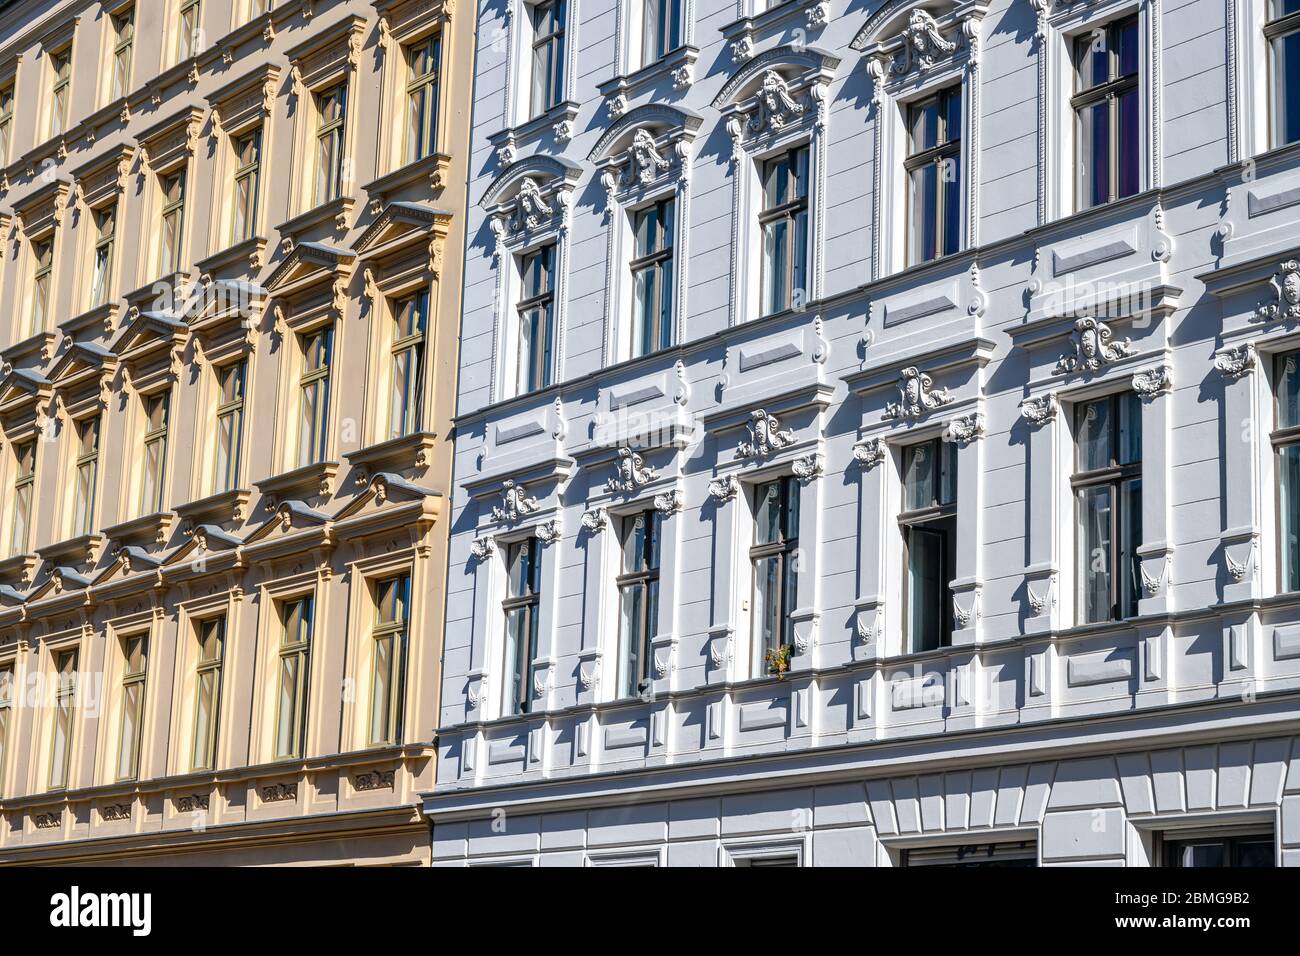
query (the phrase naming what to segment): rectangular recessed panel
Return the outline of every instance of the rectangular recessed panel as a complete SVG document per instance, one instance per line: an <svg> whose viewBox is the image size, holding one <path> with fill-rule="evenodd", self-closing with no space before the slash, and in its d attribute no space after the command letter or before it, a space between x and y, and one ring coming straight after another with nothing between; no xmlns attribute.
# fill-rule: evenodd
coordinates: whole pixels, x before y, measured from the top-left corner
<svg viewBox="0 0 1300 956"><path fill-rule="evenodd" d="M1092 685L1130 679L1134 672L1134 661L1131 651L1105 651L1098 653L1071 657L1068 662L1067 675L1068 682L1071 687Z"/></svg>

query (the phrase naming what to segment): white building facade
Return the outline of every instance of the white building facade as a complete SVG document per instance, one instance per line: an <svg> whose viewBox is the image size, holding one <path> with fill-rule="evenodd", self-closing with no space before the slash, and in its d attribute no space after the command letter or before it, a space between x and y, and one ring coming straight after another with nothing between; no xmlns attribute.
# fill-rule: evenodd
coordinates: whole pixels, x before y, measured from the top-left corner
<svg viewBox="0 0 1300 956"><path fill-rule="evenodd" d="M1300 353L1300 4L1278 0L786 0L490 0L479 11L446 629L435 789L424 796L436 865L893 865L946 864L1265 865L1300 863L1300 532L1296 356Z"/></svg>

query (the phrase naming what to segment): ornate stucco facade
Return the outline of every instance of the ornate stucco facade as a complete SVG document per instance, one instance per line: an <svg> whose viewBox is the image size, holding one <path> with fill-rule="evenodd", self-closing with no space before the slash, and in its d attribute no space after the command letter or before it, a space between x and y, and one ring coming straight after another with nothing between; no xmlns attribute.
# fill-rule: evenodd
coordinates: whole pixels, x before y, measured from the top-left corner
<svg viewBox="0 0 1300 956"><path fill-rule="evenodd" d="M1201 859L1203 843L1241 860L1300 863L1300 637L1288 431L1300 302L1300 148L1284 125L1296 84L1274 54L1294 15L1262 0L893 0L632 2L491 0L480 6L476 75L446 635L435 788L424 794L436 865L740 865L752 863L897 865L978 859L1046 864L1152 865ZM922 223L915 203L930 161L953 173ZM1084 113L1097 105L1119 147L1086 153ZM646 43L653 10L676 9L679 31L658 48ZM1119 451L1092 463L1096 422L1118 420ZM923 487L914 468L932 452L945 470ZM910 121L928 101L946 104L942 120ZM564 51L531 66L563 24ZM646 306L651 277L672 293Z"/></svg>
<svg viewBox="0 0 1300 956"><path fill-rule="evenodd" d="M9 0L0 11L0 487L0 862L201 863L424 863L429 841L416 796L433 785L433 733L439 689L451 452L447 441L455 399L473 32L473 5L444 0L274 0Z"/></svg>

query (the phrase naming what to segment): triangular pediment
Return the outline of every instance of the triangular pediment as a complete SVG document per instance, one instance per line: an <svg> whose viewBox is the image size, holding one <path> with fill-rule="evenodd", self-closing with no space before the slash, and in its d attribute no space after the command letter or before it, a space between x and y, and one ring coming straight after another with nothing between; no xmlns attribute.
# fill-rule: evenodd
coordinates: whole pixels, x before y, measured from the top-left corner
<svg viewBox="0 0 1300 956"><path fill-rule="evenodd" d="M129 546L119 549L113 560L93 581L96 586L144 572L154 571L164 563L160 557L135 546Z"/></svg>
<svg viewBox="0 0 1300 956"><path fill-rule="evenodd" d="M109 350L91 343L74 343L68 349L51 371L48 378L54 387L67 387L98 376L116 366L116 356Z"/></svg>
<svg viewBox="0 0 1300 956"><path fill-rule="evenodd" d="M83 590L91 585L91 580L72 569L64 566L57 566L50 573L46 580L27 597L27 603L35 603L47 597L57 596L67 592Z"/></svg>
<svg viewBox="0 0 1300 956"><path fill-rule="evenodd" d="M290 535L297 531L322 527L328 524L330 520L328 516L297 501L284 501L279 504L271 517L247 537L245 544L262 543Z"/></svg>
<svg viewBox="0 0 1300 956"><path fill-rule="evenodd" d="M354 247L358 255L365 259L426 240L430 233L439 229L445 232L452 219L452 213L420 203L408 202L393 202L386 205L381 213L362 235Z"/></svg>
<svg viewBox="0 0 1300 956"><path fill-rule="evenodd" d="M185 323L173 316L160 312L141 312L130 319L110 350L118 357L135 357L175 346L183 340L186 333Z"/></svg>
<svg viewBox="0 0 1300 956"><path fill-rule="evenodd" d="M194 528L188 540L170 553L162 563L169 567L186 563L206 554L214 554L229 551L240 546L244 541L214 525L203 524Z"/></svg>
<svg viewBox="0 0 1300 956"><path fill-rule="evenodd" d="M421 500L429 496L441 494L436 491L418 486L397 475L390 473L379 473L371 477L367 488L340 511L334 520L339 521L363 516L368 513L382 510L397 503Z"/></svg>
<svg viewBox="0 0 1300 956"><path fill-rule="evenodd" d="M27 401L36 401L50 392L51 382L41 374L29 369L12 369L0 382L0 407L7 407Z"/></svg>
<svg viewBox="0 0 1300 956"><path fill-rule="evenodd" d="M340 277L349 275L356 255L349 250L314 242L297 243L293 249L272 273L266 284L267 295L280 295L303 288L331 282Z"/></svg>

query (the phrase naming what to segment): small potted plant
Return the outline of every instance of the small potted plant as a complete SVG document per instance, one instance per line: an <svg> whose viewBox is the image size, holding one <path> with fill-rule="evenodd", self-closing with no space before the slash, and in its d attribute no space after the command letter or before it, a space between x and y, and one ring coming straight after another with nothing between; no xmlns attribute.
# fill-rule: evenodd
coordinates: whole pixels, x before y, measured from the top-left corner
<svg viewBox="0 0 1300 956"><path fill-rule="evenodd" d="M783 644L774 649L768 649L765 653L765 658L769 674L776 676L778 680L783 680L785 675L789 672L792 653L792 649L790 645Z"/></svg>

